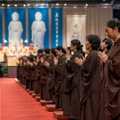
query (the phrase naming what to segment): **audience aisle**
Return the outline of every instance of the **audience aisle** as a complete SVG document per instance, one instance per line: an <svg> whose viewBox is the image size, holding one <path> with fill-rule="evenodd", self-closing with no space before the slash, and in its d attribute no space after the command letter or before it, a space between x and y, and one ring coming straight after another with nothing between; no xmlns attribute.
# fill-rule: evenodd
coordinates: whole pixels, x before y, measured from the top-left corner
<svg viewBox="0 0 120 120"><path fill-rule="evenodd" d="M57 120L54 117L52 112L49 112L47 111L45 106L41 106L39 102L38 102L30 95L13 79L15 78L0 78L0 120Z"/></svg>

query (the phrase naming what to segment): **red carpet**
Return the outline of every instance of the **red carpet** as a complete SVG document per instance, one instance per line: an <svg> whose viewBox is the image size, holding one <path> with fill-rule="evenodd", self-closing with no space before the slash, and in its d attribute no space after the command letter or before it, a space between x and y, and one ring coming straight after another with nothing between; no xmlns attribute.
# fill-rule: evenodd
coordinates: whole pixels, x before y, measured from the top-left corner
<svg viewBox="0 0 120 120"><path fill-rule="evenodd" d="M40 103L35 100L35 98L31 98L33 97L27 93L14 79L15 78L0 78L0 120L57 120L53 117L53 113L47 111L45 106L41 106Z"/></svg>

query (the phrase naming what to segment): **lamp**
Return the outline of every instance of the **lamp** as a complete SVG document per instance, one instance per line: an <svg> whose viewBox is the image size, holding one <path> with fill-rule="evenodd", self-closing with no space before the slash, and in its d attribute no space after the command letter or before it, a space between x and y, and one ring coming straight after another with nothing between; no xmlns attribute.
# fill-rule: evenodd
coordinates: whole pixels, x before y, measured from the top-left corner
<svg viewBox="0 0 120 120"><path fill-rule="evenodd" d="M27 38L24 42L26 43L26 46L28 46L28 42Z"/></svg>
<svg viewBox="0 0 120 120"><path fill-rule="evenodd" d="M6 46L7 40L4 39L3 41L4 45L5 46Z"/></svg>

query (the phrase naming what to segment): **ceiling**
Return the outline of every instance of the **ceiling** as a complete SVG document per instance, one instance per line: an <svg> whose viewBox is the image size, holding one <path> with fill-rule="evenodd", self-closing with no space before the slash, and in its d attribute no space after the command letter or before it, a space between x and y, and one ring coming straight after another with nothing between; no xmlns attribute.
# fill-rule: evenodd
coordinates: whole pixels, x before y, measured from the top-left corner
<svg viewBox="0 0 120 120"><path fill-rule="evenodd" d="M76 4L74 3L79 4L87 4L85 3L90 4L102 4L107 3L112 4L110 3L115 4L120 4L120 0L0 0L0 3L9 4L20 4L33 3L33 4L36 3L49 3L50 4L59 3L64 4L62 3L72 4Z"/></svg>

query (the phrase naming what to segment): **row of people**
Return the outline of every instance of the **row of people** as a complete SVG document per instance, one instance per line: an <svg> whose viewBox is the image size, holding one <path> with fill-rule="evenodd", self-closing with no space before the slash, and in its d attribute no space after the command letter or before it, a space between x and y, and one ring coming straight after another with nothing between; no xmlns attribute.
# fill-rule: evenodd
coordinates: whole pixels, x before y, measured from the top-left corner
<svg viewBox="0 0 120 120"><path fill-rule="evenodd" d="M38 54L37 57L30 56L29 58L25 57L21 58L17 70L18 76L17 76L21 84L26 85L26 89L33 90L36 94L40 94L41 98L47 100L47 101L52 100L55 104L57 108L63 108L63 114L69 116L70 119L79 120L120 120L120 21L117 19L111 19L106 23L105 28L106 34L109 38L113 40L113 46L112 42L107 39L103 41L106 49L101 52L100 45L101 41L99 36L95 35L90 35L86 36L86 42L85 46L88 53L87 57L85 58L82 50L82 46L79 40L72 40L71 42L70 49L73 54L67 56L65 49L61 46L56 47L55 49L46 48L43 55L42 50L38 50ZM112 48L110 49L111 44Z"/></svg>

